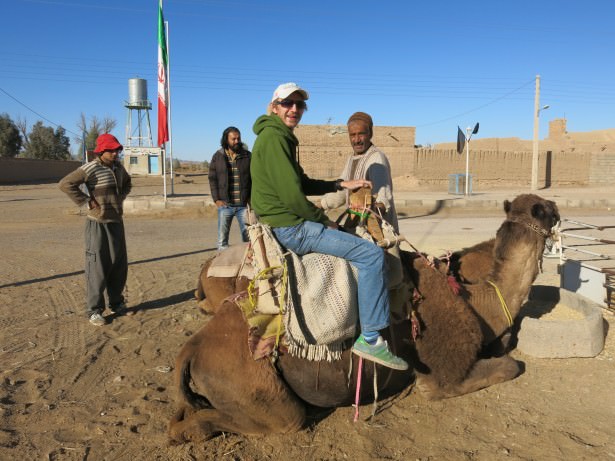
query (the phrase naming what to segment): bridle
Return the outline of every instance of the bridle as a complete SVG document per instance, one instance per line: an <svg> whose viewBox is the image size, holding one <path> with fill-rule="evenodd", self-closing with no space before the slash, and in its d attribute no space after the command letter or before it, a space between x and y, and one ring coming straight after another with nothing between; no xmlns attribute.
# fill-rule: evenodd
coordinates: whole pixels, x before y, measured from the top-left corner
<svg viewBox="0 0 615 461"><path fill-rule="evenodd" d="M522 224L534 232L546 239L552 235L551 230L547 230L535 224L521 219L514 218L510 218L506 221Z"/></svg>

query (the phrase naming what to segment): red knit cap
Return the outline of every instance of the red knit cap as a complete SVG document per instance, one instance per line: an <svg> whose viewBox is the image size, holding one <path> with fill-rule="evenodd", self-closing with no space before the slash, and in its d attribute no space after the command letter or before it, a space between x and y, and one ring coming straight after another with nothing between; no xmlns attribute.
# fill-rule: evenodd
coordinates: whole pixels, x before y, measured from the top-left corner
<svg viewBox="0 0 615 461"><path fill-rule="evenodd" d="M97 138L96 147L94 151L96 154L100 154L105 151L111 151L120 149L123 149L123 147L119 142L116 137L110 134L106 133L101 135Z"/></svg>

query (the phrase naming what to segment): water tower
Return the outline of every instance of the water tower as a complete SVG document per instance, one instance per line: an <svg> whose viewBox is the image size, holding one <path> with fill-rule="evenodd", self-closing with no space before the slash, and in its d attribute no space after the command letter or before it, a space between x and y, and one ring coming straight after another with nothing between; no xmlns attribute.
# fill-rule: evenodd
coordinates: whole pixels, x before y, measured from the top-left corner
<svg viewBox="0 0 615 461"><path fill-rule="evenodd" d="M152 108L152 104L147 100L147 80L138 78L133 78L128 80L128 101L125 101L125 106L128 110L127 116L126 135L126 147L134 146L153 147L149 112ZM136 110L136 126L133 126L133 114ZM146 120L146 125L144 122L144 116Z"/></svg>

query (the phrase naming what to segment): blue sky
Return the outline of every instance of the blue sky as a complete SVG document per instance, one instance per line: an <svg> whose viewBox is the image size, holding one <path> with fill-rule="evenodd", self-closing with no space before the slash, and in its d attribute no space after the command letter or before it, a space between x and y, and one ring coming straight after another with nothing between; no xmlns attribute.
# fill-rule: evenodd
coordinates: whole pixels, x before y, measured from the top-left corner
<svg viewBox="0 0 615 461"><path fill-rule="evenodd" d="M306 124L344 124L350 114L360 109L371 114L377 125L416 126L416 143L425 145L456 140L457 125L464 128L480 121L479 137L511 137L532 138L535 76L541 75L541 103L551 106L541 114L540 138L546 137L549 119L567 117L569 132L615 128L615 62L613 58L615 2L608 0L575 0L373 1L359 0L263 1L165 0L163 7L168 22L174 158L208 161L219 146L220 133L229 125L238 126L247 145L253 145L252 124L264 110L277 84L294 80L310 92L309 110L301 120ZM128 79L138 77L148 80L148 96L154 107L150 114L154 143L156 132L157 0L3 0L2 5L3 26L0 30L0 113L27 120L30 125L41 119L45 125L59 124L68 130L73 145L80 115L115 118L118 123L114 133L124 141L127 115L124 102L128 97Z"/></svg>

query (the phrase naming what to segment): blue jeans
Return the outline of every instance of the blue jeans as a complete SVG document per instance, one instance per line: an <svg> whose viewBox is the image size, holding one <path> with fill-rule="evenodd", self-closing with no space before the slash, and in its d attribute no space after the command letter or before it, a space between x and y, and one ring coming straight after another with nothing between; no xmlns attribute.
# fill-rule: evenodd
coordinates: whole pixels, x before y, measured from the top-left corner
<svg viewBox="0 0 615 461"><path fill-rule="evenodd" d="M236 217L239 224L242 239L245 243L249 240L245 222L247 214L246 213L246 207L240 206L230 206L226 205L217 208L218 216L218 239L217 244L218 250L223 250L227 248L231 224L233 217Z"/></svg>
<svg viewBox="0 0 615 461"><path fill-rule="evenodd" d="M359 318L362 332L376 332L385 328L389 325L389 304L388 293L386 288L384 251L373 243L341 231L330 229L319 223L307 221L294 226L272 228L280 244L290 250L299 255L315 252L336 256L347 260L358 272L358 296Z"/></svg>

